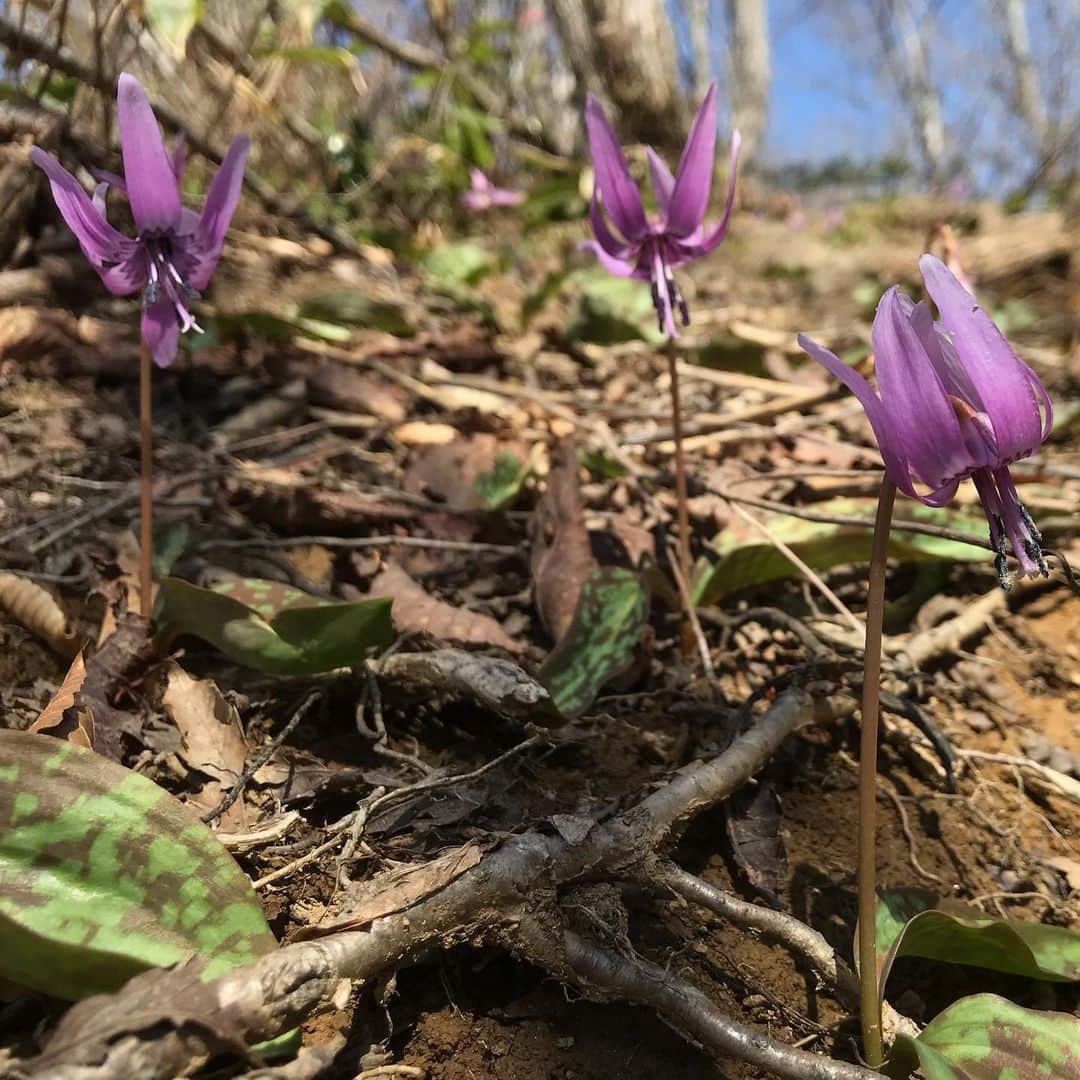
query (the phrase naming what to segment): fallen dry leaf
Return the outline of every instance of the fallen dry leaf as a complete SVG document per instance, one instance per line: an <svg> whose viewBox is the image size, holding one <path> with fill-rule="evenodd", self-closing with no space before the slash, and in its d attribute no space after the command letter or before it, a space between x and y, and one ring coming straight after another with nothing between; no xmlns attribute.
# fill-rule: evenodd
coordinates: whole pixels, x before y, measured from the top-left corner
<svg viewBox="0 0 1080 1080"><path fill-rule="evenodd" d="M512 639L493 617L455 606L430 595L397 564L388 561L372 583L368 595L372 597L393 597L392 617L395 629L400 634L418 632L426 632L441 641L482 646L491 645L516 654L524 650L522 644Z"/></svg>
<svg viewBox="0 0 1080 1080"><path fill-rule="evenodd" d="M205 777L200 788L186 800L202 813L215 808L242 773L247 751L237 710L225 700L215 683L194 678L174 662L164 669L161 696L162 707L181 733L183 745L179 755L186 765ZM220 817L221 828L231 831L244 828L246 824L242 800L238 800Z"/></svg>
<svg viewBox="0 0 1080 1080"><path fill-rule="evenodd" d="M391 423L400 424L405 420L408 395L403 389L373 376L340 364L329 364L318 369L309 379L308 388L311 401L316 405L343 412L371 415Z"/></svg>
<svg viewBox="0 0 1080 1080"><path fill-rule="evenodd" d="M49 592L33 581L10 573L0 573L0 604L20 623L44 641L61 656L73 657L79 649L75 636L68 632L67 617L55 599Z"/></svg>
<svg viewBox="0 0 1080 1080"><path fill-rule="evenodd" d="M76 655L61 685L29 728L30 732L47 734L93 750L94 736L93 716L89 709L75 707L76 698L86 678L86 668L81 649Z"/></svg>
<svg viewBox="0 0 1080 1080"><path fill-rule="evenodd" d="M483 509L486 505L477 485L478 478L494 469L499 453L510 452L523 462L528 456L525 446L518 441L501 439L490 433L479 433L467 438L461 438L455 430L453 439L441 444L428 446L418 451L406 469L403 484L406 491L444 502L451 507L470 510Z"/></svg>
<svg viewBox="0 0 1080 1080"><path fill-rule="evenodd" d="M559 641L572 621L582 587L596 568L584 515L575 442L568 438L559 441L554 447L545 492L538 502L530 523L530 535L532 542L532 569L536 606L549 637Z"/></svg>
<svg viewBox="0 0 1080 1080"><path fill-rule="evenodd" d="M393 438L405 446L436 446L452 443L457 437L457 429L448 424L419 421L412 421L401 425L392 432Z"/></svg>

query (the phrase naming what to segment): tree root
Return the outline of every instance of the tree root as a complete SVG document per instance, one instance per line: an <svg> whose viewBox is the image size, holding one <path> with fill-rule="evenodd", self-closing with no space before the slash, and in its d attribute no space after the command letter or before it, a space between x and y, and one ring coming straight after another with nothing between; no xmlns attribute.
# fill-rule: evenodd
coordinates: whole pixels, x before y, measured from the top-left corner
<svg viewBox="0 0 1080 1080"><path fill-rule="evenodd" d="M336 1000L346 981L376 980L434 950L468 942L501 947L541 965L559 979L604 1000L623 998L656 1008L666 1022L717 1056L747 1060L793 1080L853 1080L874 1075L861 1068L796 1050L721 1016L702 992L634 955L626 940L594 944L565 924L558 887L641 877L641 867L654 868L650 887L668 887L706 906L742 915L742 923L772 934L805 957L844 1000L849 996L850 972L815 932L791 917L728 898L691 876L658 861L693 817L724 800L763 767L783 741L796 729L850 712L847 702L812 698L800 688L787 691L717 758L688 766L630 810L607 821L584 820L572 837L535 830L510 839L443 887L406 910L377 918L360 930L327 930L325 937L291 944L211 982L199 981L199 962L137 975L115 994L90 998L73 1006L57 1025L40 1056L21 1062L6 1076L70 1080L139 1077L146 1080L184 1075L222 1051L251 1056L246 1046L276 1037Z"/></svg>

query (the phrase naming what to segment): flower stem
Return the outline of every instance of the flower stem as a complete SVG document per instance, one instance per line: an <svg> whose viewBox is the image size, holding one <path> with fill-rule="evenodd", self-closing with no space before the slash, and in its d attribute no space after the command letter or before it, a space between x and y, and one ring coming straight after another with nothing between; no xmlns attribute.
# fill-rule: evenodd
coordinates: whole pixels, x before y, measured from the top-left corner
<svg viewBox="0 0 1080 1080"><path fill-rule="evenodd" d="M874 1069L883 1063L882 1025L876 959L875 821L876 815L876 769L880 698L880 675L887 549L896 489L887 474L882 482L875 521L869 575L865 638L860 751L857 872L858 906L858 945L861 1025L865 1060Z"/></svg>
<svg viewBox="0 0 1080 1080"><path fill-rule="evenodd" d="M151 365L150 350L144 342L140 342L140 557L139 565L140 609L142 615L149 618L152 608L153 490L152 483L152 424Z"/></svg>
<svg viewBox="0 0 1080 1080"><path fill-rule="evenodd" d="M684 452L681 410L677 363L677 348L675 338L669 336L666 345L666 355L668 360L672 414L672 424L675 448L675 465L678 535L677 549L680 568L687 587L691 587L690 535L685 458Z"/></svg>

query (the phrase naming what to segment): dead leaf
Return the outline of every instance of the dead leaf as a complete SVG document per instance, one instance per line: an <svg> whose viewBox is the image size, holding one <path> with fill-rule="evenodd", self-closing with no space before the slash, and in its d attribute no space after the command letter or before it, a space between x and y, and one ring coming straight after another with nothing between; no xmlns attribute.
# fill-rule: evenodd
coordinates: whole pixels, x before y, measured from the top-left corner
<svg viewBox="0 0 1080 1080"><path fill-rule="evenodd" d="M214 809L243 773L247 750L236 708L225 700L215 683L194 678L175 663L169 663L162 673L161 706L181 733L183 744L178 755L188 767L205 777L200 788L186 800L202 813ZM245 828L246 824L242 800L237 800L220 818L221 827L229 831Z"/></svg>
<svg viewBox="0 0 1080 1080"><path fill-rule="evenodd" d="M94 751L119 762L123 755L123 735L139 740L141 733L141 717L121 706L135 704L137 691L157 657L149 634L150 622L139 615L129 612L120 616L115 630L86 662L86 677L76 697L76 705L90 709L93 719Z"/></svg>
<svg viewBox="0 0 1080 1080"><path fill-rule="evenodd" d="M568 438L559 441L554 447L545 492L538 502L530 523L530 535L532 543L532 569L536 607L549 636L558 642L572 621L582 587L596 568L584 515L575 442Z"/></svg>
<svg viewBox="0 0 1080 1080"><path fill-rule="evenodd" d="M276 425L290 420L302 412L306 405L307 395L307 385L304 379L295 379L283 386L275 392L261 397L224 420L212 433L212 439L218 445L265 433Z"/></svg>
<svg viewBox="0 0 1080 1080"><path fill-rule="evenodd" d="M725 824L733 860L750 885L775 906L779 907L778 891L787 871L787 856L782 834L782 816L779 798L773 778L766 772L758 777L757 782L739 789L724 804Z"/></svg>
<svg viewBox="0 0 1080 1080"><path fill-rule="evenodd" d="M94 738L94 727L93 716L89 709L74 708L77 695L86 677L86 668L81 649L76 655L61 685L29 728L30 732L47 734L93 750Z"/></svg>
<svg viewBox="0 0 1080 1080"><path fill-rule="evenodd" d="M395 629L399 634L425 632L441 641L482 646L492 645L513 653L523 652L522 644L513 640L493 617L458 607L430 595L397 564L388 561L371 584L368 597L393 597L392 617Z"/></svg>
<svg viewBox="0 0 1080 1080"><path fill-rule="evenodd" d="M327 926L302 928L290 940L306 940L346 930L359 930L380 918L406 910L442 889L481 861L481 846L471 841L424 864L395 866L351 887L345 901L346 907L342 916Z"/></svg>
<svg viewBox="0 0 1080 1080"><path fill-rule="evenodd" d="M503 439L486 432L462 439L454 429L454 438L418 451L406 469L403 484L406 491L444 502L455 509L482 510L487 507L477 482L480 477L493 471L500 453L511 453L521 461L528 459L528 449L519 441Z"/></svg>
<svg viewBox="0 0 1080 1080"><path fill-rule="evenodd" d="M312 485L304 478L294 474L288 484L252 482L243 477L228 486L229 502L253 520L270 525L286 533L349 535L358 527L375 523L405 522L415 518L416 510L405 504L350 491L334 491Z"/></svg>
<svg viewBox="0 0 1080 1080"><path fill-rule="evenodd" d="M72 658L78 650L75 635L68 632L68 624L66 615L52 595L35 582L11 573L0 573L0 604L20 623L45 642L61 656Z"/></svg>
<svg viewBox="0 0 1080 1080"><path fill-rule="evenodd" d="M308 383L310 397L313 404L338 411L371 415L388 422L398 424L405 420L408 395L404 390L385 381L340 364L327 364L312 375Z"/></svg>

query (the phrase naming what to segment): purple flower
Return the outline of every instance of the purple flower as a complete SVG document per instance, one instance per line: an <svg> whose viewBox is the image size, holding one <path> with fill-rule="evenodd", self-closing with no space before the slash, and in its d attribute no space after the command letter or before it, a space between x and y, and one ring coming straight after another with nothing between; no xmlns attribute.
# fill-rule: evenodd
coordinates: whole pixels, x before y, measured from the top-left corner
<svg viewBox="0 0 1080 1080"><path fill-rule="evenodd" d="M188 305L207 285L220 257L225 235L238 200L249 142L245 135L234 138L210 186L201 215L182 207L177 183L184 163L184 146L180 141L170 159L144 90L133 76L123 73L118 81L118 116L124 179L102 172L92 200L77 180L53 156L37 147L30 149L31 160L46 173L59 211L110 292L123 297L144 288L141 332L157 366L167 367L175 358L179 333L198 327ZM105 215L105 192L112 185L126 192L138 234L133 240L110 226Z"/></svg>
<svg viewBox="0 0 1080 1080"><path fill-rule="evenodd" d="M1010 580L1006 565L1006 538L1023 576L1048 575L1039 532L1018 496L1007 465L1034 453L1051 432L1052 402L1035 373L1020 359L981 306L939 259L927 253L918 260L927 291L938 308L940 322L935 322L925 301L917 304L894 287L881 298L873 323L872 342L880 397L860 374L826 349L800 334L799 346L841 380L859 399L873 428L888 474L900 490L930 506L942 506L952 499L961 480L971 476L988 519L1000 582L1008 589ZM929 490L919 494L916 483Z"/></svg>
<svg viewBox="0 0 1080 1080"><path fill-rule="evenodd" d="M461 202L468 209L475 212L487 210L493 207L519 205L524 199L524 193L495 186L480 169L473 168L470 173L471 186L469 191L462 195Z"/></svg>
<svg viewBox="0 0 1080 1080"><path fill-rule="evenodd" d="M713 250L725 237L733 206L740 134L733 132L727 199L722 219L707 231L703 224L711 190L716 134L716 83L710 85L685 144L675 177L651 147L646 150L652 185L660 213L649 220L621 149L599 102L590 93L584 114L596 180L589 216L596 239L581 245L595 252L602 265L614 275L650 282L661 332L676 336L673 308L679 309L683 325L689 325L689 311L674 281L672 270Z"/></svg>

